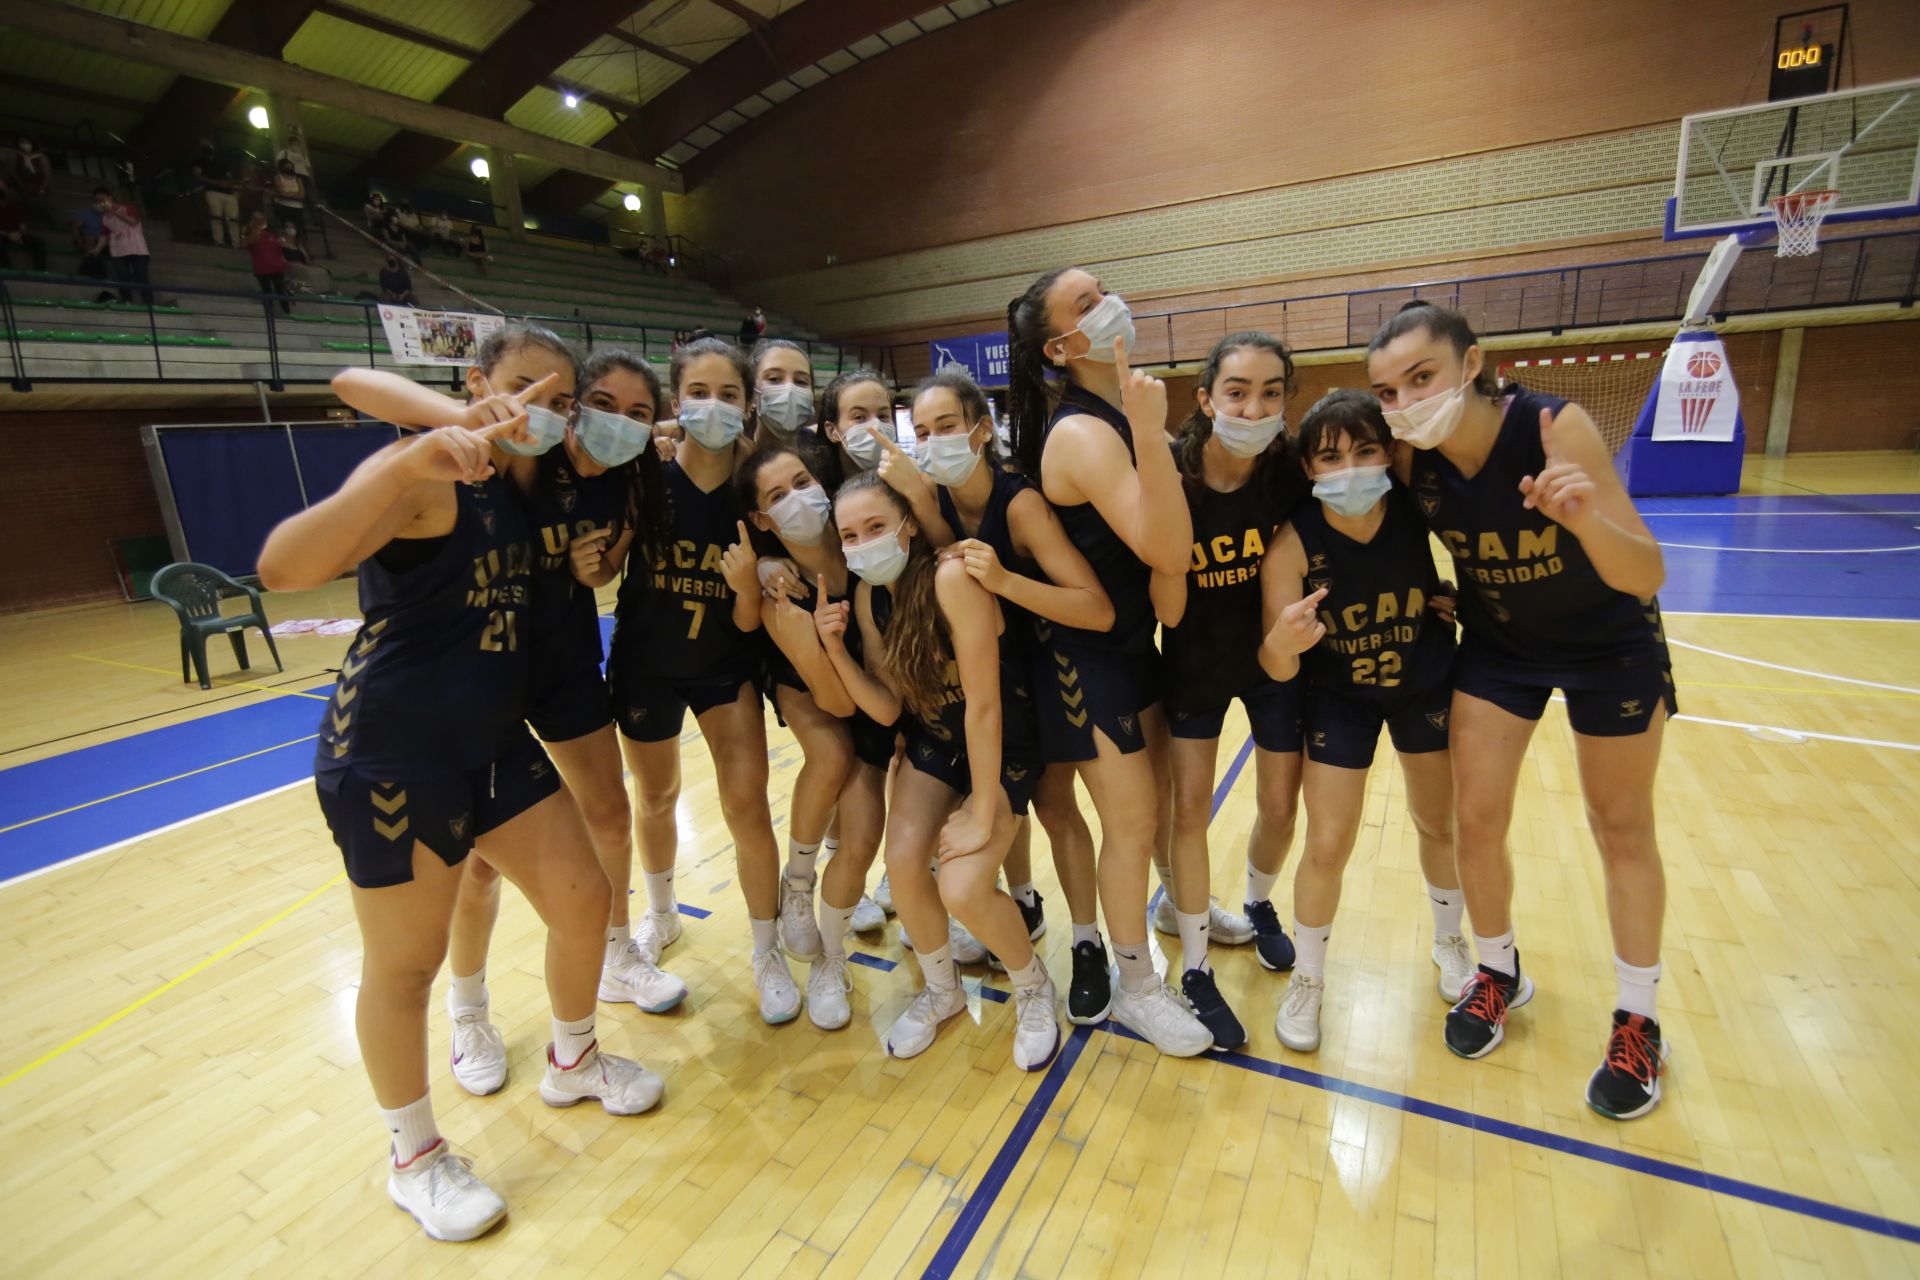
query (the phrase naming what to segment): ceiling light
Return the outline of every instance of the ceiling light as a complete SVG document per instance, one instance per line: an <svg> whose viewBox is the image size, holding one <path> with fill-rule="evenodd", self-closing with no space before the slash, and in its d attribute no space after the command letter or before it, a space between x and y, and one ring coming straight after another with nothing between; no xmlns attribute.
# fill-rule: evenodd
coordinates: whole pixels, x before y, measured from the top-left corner
<svg viewBox="0 0 1920 1280"><path fill-rule="evenodd" d="M474 176L483 181L488 180L490 175L490 167L486 157L475 157L470 163L470 169Z"/></svg>
<svg viewBox="0 0 1920 1280"><path fill-rule="evenodd" d="M256 105L249 109L247 116L249 122L255 129L264 130L269 128L269 115L267 110L264 106Z"/></svg>
<svg viewBox="0 0 1920 1280"><path fill-rule="evenodd" d="M578 107L580 101L577 95L572 92L568 92L564 94L564 103L567 108L574 109Z"/></svg>
<svg viewBox="0 0 1920 1280"><path fill-rule="evenodd" d="M629 212L639 212L642 206L641 197L635 193L626 193L622 200L623 207Z"/></svg>

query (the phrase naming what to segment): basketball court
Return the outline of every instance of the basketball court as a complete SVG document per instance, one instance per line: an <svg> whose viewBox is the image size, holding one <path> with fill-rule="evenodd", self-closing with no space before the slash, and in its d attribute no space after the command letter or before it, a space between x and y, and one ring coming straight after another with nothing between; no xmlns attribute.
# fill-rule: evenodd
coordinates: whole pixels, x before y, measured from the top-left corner
<svg viewBox="0 0 1920 1280"><path fill-rule="evenodd" d="M1673 1052L1661 1107L1631 1124L1602 1119L1582 1099L1611 994L1606 902L1562 707L1550 706L1523 771L1512 830L1516 923L1539 994L1512 1018L1498 1056L1464 1062L1443 1045L1416 840L1396 768L1374 768L1333 945L1320 1050L1284 1050L1271 1021L1287 978L1262 970L1248 946L1212 949L1221 989L1248 1025L1246 1050L1166 1059L1112 1022L1072 1030L1050 1067L1027 1075L1007 1062L1011 991L1005 974L967 969L968 1010L918 1059L891 1060L883 1037L919 983L895 922L851 939L853 1024L840 1032L761 1023L743 947L748 928L706 753L688 721L678 880L686 933L668 959L692 994L667 1016L602 1004L601 1039L666 1078L665 1105L636 1119L545 1107L534 1090L548 1040L542 926L518 894L506 894L488 982L510 1057L505 1091L471 1098L449 1079L444 975L431 1006L432 1089L441 1127L512 1205L506 1227L462 1248L435 1244L389 1202L353 1027L361 948L341 862L312 795L316 724L352 635L282 635L283 673L214 651L212 689L180 681L174 616L156 604L103 603L0 617L0 1147L0 1271L14 1275L800 1276L1887 1276L1920 1274L1920 878L1920 452L1742 452L1765 419L1718 443L1660 437L1653 399L1676 332L1719 346L1721 291L1740 256L1803 250L1817 272L1821 228L1920 215L1920 79L1737 105L1684 119L1666 236L1716 239L1684 324L1578 333L1623 355L1497 361L1505 378L1588 404L1612 445L1666 486L1636 499L1666 557L1663 607L1682 713L1667 730L1656 800L1668 887L1661 1022ZM1237 909L1254 804L1249 726L1237 704L1228 716L1211 827L1215 895ZM1801 73L1841 61L1848 32L1783 17L1774 70ZM1058 982L1071 967L1065 902L1036 826L1033 859L1050 926L1036 946ZM356 618L353 580L267 598L277 620ZM782 834L799 747L768 713L774 829ZM1683 475L1716 449L1738 482L1701 497Z"/></svg>

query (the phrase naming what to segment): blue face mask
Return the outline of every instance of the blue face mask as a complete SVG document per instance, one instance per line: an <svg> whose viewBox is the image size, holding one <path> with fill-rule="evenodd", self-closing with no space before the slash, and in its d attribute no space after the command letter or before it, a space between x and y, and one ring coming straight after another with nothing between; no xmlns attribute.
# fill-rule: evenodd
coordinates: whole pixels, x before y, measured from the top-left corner
<svg viewBox="0 0 1920 1280"><path fill-rule="evenodd" d="M526 405L527 430L532 439L532 444L521 444L503 438L495 441L505 452L521 456L535 456L543 454L560 442L566 432L567 418L553 411L537 405Z"/></svg>
<svg viewBox="0 0 1920 1280"><path fill-rule="evenodd" d="M718 400L699 399L681 401L678 421L691 440L709 451L720 452L729 449L741 435L744 427L744 415L739 407Z"/></svg>
<svg viewBox="0 0 1920 1280"><path fill-rule="evenodd" d="M609 468L617 467L633 459L646 447L651 435L649 426L624 415L581 404L578 408L576 436L582 448L599 465Z"/></svg>
<svg viewBox="0 0 1920 1280"><path fill-rule="evenodd" d="M910 555L899 539L900 526L896 527L868 541L843 547L847 568L871 586L888 586L898 579L906 566Z"/></svg>
<svg viewBox="0 0 1920 1280"><path fill-rule="evenodd" d="M1385 464L1377 466L1355 467L1322 474L1314 478L1313 494L1335 512L1349 518L1366 515L1393 486Z"/></svg>

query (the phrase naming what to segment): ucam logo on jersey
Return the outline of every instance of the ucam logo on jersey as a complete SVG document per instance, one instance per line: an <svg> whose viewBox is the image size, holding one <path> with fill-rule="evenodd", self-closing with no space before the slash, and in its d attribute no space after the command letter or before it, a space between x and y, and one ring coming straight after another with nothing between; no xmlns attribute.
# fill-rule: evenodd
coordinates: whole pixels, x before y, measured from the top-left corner
<svg viewBox="0 0 1920 1280"><path fill-rule="evenodd" d="M1676 339L1667 352L1660 379L1652 431L1654 440L1731 441L1735 435L1739 404L1738 391L1719 338L1692 335Z"/></svg>

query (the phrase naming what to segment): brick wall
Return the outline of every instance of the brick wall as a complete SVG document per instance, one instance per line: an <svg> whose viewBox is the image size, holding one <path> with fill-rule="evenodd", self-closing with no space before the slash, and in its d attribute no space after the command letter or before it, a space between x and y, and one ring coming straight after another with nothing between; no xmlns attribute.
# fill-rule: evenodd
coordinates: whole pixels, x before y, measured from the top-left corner
<svg viewBox="0 0 1920 1280"><path fill-rule="evenodd" d="M1920 367L1920 323L1810 329L1806 332L1794 402L1792 451L1855 450L1912 450L1920 446L1920 412L1915 406L1913 370Z"/></svg>
<svg viewBox="0 0 1920 1280"><path fill-rule="evenodd" d="M743 129L697 171L694 190L668 204L674 228L736 251L742 288L830 334L894 334L931 326L982 327L1039 270L1080 261L1135 299L1188 298L1406 268L1414 278L1503 269L1496 260L1529 254L1566 261L1665 250L1657 234L1682 113L1735 104L1758 92L1772 16L1738 0L1675 6L1660 0L1550 7L1498 0L1463 14L1399 4L1345 7L1335 22L1308 0L1030 0L920 40L819 86ZM1920 74L1920 8L1894 0L1863 0L1853 6L1855 77L1862 84Z"/></svg>

